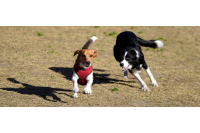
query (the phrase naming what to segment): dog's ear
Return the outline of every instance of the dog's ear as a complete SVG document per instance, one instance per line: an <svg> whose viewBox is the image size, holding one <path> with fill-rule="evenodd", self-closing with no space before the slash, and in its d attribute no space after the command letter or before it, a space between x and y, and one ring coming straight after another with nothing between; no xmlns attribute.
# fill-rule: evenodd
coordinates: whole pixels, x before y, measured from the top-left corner
<svg viewBox="0 0 200 133"><path fill-rule="evenodd" d="M97 52L98 51L94 50L93 58L96 58L97 56Z"/></svg>
<svg viewBox="0 0 200 133"><path fill-rule="evenodd" d="M75 51L74 56L79 53L80 50L76 50L78 51Z"/></svg>

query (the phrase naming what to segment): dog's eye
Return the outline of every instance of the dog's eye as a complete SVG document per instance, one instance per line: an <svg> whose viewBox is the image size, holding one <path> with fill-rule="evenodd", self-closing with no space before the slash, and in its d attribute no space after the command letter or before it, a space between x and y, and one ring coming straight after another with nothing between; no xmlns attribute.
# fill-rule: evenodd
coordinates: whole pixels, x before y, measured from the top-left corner
<svg viewBox="0 0 200 133"><path fill-rule="evenodd" d="M82 57L85 57L85 55L82 55Z"/></svg>
<svg viewBox="0 0 200 133"><path fill-rule="evenodd" d="M93 55L90 55L90 57L93 57Z"/></svg>

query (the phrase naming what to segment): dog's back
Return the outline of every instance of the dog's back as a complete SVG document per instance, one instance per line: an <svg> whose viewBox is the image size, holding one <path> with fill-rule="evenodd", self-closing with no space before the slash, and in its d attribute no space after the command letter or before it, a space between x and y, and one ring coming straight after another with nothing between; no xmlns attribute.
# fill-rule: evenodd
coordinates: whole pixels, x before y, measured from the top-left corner
<svg viewBox="0 0 200 133"><path fill-rule="evenodd" d="M134 48L134 45L139 45L137 41L137 37L134 33L129 31L126 31L121 33L117 36L116 43L117 48L118 47L133 46Z"/></svg>
<svg viewBox="0 0 200 133"><path fill-rule="evenodd" d="M158 40L154 41L156 40L151 40L147 41L142 39L142 38L136 36L133 32L129 31L125 31L121 33L117 36L116 43L116 45L115 45L113 50L114 54L116 60L119 61L120 57L120 56L124 54L124 50L125 51L129 49L130 50L132 48L139 50L140 52L142 51L140 47L140 46L154 48L158 48L163 47L163 43L160 41Z"/></svg>
<svg viewBox="0 0 200 133"><path fill-rule="evenodd" d="M129 31L125 31L125 32L120 33L117 38L116 43L116 44L119 48L120 45L122 47L127 46L131 46L133 47L138 46L142 46L147 47L154 48L158 47L155 41L156 40L151 40L147 41L142 39L142 38L137 37L133 32Z"/></svg>

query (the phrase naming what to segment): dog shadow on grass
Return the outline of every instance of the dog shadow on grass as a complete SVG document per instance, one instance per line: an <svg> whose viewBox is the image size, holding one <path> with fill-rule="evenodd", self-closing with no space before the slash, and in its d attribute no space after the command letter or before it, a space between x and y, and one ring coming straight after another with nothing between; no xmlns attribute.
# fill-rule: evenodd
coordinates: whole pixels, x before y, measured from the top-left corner
<svg viewBox="0 0 200 133"><path fill-rule="evenodd" d="M56 102L59 101L57 102L68 103L63 101L62 100L54 94L58 93L56 94L63 94L58 92L61 91L61 92L65 91L70 92L73 90L62 89L47 87L38 86L34 86L24 83L22 83L18 81L13 78L7 78L7 80L13 83L20 84L23 86L19 88L0 88L0 89L8 91L12 91L22 94L35 95L40 97L44 99L45 100L53 102ZM52 100L48 99L48 97L52 97L50 98L54 100ZM71 97L70 95L66 94L64 95L69 95L67 96Z"/></svg>
<svg viewBox="0 0 200 133"><path fill-rule="evenodd" d="M111 74L106 74L106 70L97 69L93 69L93 73L94 79L93 84L97 84L110 83L114 84L115 83L124 85L128 86L133 87L135 87L126 83L132 83L135 81L130 81L120 80L112 78L107 77ZM71 81L72 79L72 68L58 67L50 67L49 69L56 72L61 74L64 75L66 79ZM102 73L97 73L97 72L101 72Z"/></svg>

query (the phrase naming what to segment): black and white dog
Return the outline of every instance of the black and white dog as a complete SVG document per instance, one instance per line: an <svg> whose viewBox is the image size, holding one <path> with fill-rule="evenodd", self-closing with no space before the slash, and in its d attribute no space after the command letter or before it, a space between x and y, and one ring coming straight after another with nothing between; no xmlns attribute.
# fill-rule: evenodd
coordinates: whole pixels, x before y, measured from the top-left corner
<svg viewBox="0 0 200 133"><path fill-rule="evenodd" d="M141 78L139 75L140 72L142 67L144 68L149 76L152 83L152 86L158 87L158 85L151 72L144 59L144 55L143 54L140 46L148 47L153 48L158 48L163 47L163 43L161 41L157 40L156 41L154 40L146 41L136 36L133 32L127 31L120 33L117 37L116 44L114 47L114 54L115 58L119 63L120 61L120 66L122 67L122 71L124 71L124 78L127 78L127 74L128 74L127 70L136 77L139 82L141 85L141 89L145 91L149 91L149 89L145 83Z"/></svg>

